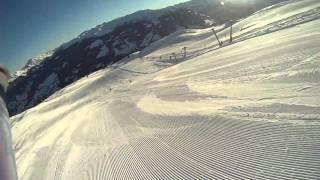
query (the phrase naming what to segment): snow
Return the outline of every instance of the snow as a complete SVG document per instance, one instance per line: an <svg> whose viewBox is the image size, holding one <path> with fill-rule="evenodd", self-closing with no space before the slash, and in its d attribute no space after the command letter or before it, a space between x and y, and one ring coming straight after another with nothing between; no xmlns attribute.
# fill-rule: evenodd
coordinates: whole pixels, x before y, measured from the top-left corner
<svg viewBox="0 0 320 180"><path fill-rule="evenodd" d="M109 22L104 23L97 26L96 27L82 33L77 37L70 41L64 44L59 48L65 49L75 44L76 43L80 42L84 39L98 37L100 37L107 34L111 32L117 27L128 23L132 23L142 21L147 21L152 22L153 25L158 25L160 22L159 18L164 14L168 12L174 11L177 9L182 8L199 7L207 5L212 5L214 2L206 0L201 0L193 1L195 0L191 1L190 1L161 9L151 10L150 9L146 10L139 11L119 18L113 20ZM150 25L146 25L152 27L151 23Z"/></svg>
<svg viewBox="0 0 320 180"><path fill-rule="evenodd" d="M122 60L103 70L98 71L72 84L53 95L44 102L20 115L12 117L12 130L20 179L186 179L317 179L320 173L319 169L320 115L320 70L320 21L317 10L320 5L317 1L308 0L304 1L290 1L262 11L234 25L235 35L234 43L230 45L226 42L223 48L218 48L217 43L210 29L181 30L165 38L153 43L144 50ZM187 58L179 57L178 62L169 59L170 54L181 52L182 47L187 47ZM221 38L227 33L226 29L218 33ZM277 27L278 31L260 31Z"/></svg>
<svg viewBox="0 0 320 180"><path fill-rule="evenodd" d="M61 48L65 49L76 43L81 41L84 39L94 37L100 37L111 32L117 27L128 23L132 23L144 20L145 21L150 21L156 24L158 20L157 19L166 12L168 11L172 11L173 9L171 8L169 9L151 10L147 10L139 11L129 15L123 16L125 17L118 18L107 23L104 23L96 27L84 32L81 34L76 38L62 45Z"/></svg>
<svg viewBox="0 0 320 180"><path fill-rule="evenodd" d="M144 40L142 41L141 46L144 47L145 47L149 44L150 44L151 41L153 37L153 32L149 32L146 36Z"/></svg>
<svg viewBox="0 0 320 180"><path fill-rule="evenodd" d="M161 37L159 34L154 34L153 32L149 32L143 41L142 40L141 46L144 47L145 47L150 44L150 43L158 40L162 38Z"/></svg>
<svg viewBox="0 0 320 180"><path fill-rule="evenodd" d="M122 43L118 40L113 43L113 49L115 52L115 56L124 55L129 53L137 49L137 45L134 43L130 42L126 40L124 41L124 45L123 43L120 47L117 47L117 46Z"/></svg>
<svg viewBox="0 0 320 180"><path fill-rule="evenodd" d="M22 69L17 71L13 74L12 75L11 79L9 81L11 82L15 80L17 78L22 76L26 76L29 70L35 67L40 65L42 61L46 59L47 58L51 57L54 53L56 51L52 50L46 53L38 55L39 56L30 59L27 63Z"/></svg>
<svg viewBox="0 0 320 180"><path fill-rule="evenodd" d="M273 7L264 9L253 15L234 25L233 28L235 32L234 36L237 37L241 36L240 41L246 39L247 39L261 35L297 25L316 19L320 18L320 6L318 0L309 0L305 1L297 0L293 0L293 1L281 3ZM221 37L221 35L230 33L228 29L227 29L219 33Z"/></svg>
<svg viewBox="0 0 320 180"><path fill-rule="evenodd" d="M34 99L30 103L30 104L34 104L37 102L33 102L35 101L38 101L42 99L44 97L52 92L53 92L58 89L60 82L57 74L56 73L52 73L40 84L36 92L35 91Z"/></svg>
<svg viewBox="0 0 320 180"><path fill-rule="evenodd" d="M103 42L101 39L99 39L95 41L87 48L91 49L95 49L93 48L99 47L105 44Z"/></svg>
<svg viewBox="0 0 320 180"><path fill-rule="evenodd" d="M20 112L26 105L28 101L27 102L28 98L28 93L26 92L29 92L33 84L33 82L29 82L24 90L26 90L20 94L16 95L15 98L16 101L13 102L16 104L8 104L8 106L13 106L17 107Z"/></svg>
<svg viewBox="0 0 320 180"><path fill-rule="evenodd" d="M100 51L97 55L96 58L99 59L108 55L109 54L109 50L108 47L104 46L103 45L100 49Z"/></svg>

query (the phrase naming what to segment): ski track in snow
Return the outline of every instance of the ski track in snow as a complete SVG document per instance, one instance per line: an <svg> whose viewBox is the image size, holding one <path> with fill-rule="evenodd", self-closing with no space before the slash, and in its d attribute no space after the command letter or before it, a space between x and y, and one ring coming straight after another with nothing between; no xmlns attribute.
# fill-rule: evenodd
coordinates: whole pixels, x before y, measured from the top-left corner
<svg viewBox="0 0 320 180"><path fill-rule="evenodd" d="M319 2L313 0L284 3L261 11L235 25L236 43L217 50L215 41L209 29L197 30L183 30L153 44L141 53L148 57L165 57L188 46L188 58L178 60L179 64L168 59L154 60L136 58L124 59L111 67L94 73L61 90L36 107L12 118L11 123L20 179L39 179L69 180L73 179L94 180L117 179L318 179L320 175L320 58L320 22L318 18ZM218 34L223 38L227 29ZM276 31L264 33L270 28ZM248 27L240 31L247 23Z"/></svg>

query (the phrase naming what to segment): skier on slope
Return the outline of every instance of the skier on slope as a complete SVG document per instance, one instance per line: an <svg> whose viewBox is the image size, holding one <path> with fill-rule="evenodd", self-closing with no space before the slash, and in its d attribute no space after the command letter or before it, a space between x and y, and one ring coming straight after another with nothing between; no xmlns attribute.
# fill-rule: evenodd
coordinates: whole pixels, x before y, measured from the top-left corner
<svg viewBox="0 0 320 180"><path fill-rule="evenodd" d="M15 164L14 152L12 148L12 145L11 134L8 122L9 118L8 112L5 103L5 95L8 85L8 81L9 75L7 71L0 64L0 180L17 180L16 163Z"/></svg>

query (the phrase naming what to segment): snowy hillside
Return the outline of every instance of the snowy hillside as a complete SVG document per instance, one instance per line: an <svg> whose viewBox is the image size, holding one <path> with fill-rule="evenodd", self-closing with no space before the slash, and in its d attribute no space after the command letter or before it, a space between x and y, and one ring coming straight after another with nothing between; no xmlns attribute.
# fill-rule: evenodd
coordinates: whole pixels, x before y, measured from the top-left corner
<svg viewBox="0 0 320 180"><path fill-rule="evenodd" d="M217 11L220 4L220 0L193 0L183 3L179 4L165 8L157 10L142 10L126 16L118 18L112 21L101 24L89 30L84 32L74 39L62 45L61 48L66 48L76 43L88 38L96 37L100 37L111 32L115 30L118 26L141 21L149 21L154 23L152 24L156 24L160 23L159 18L164 15L175 11L182 8L185 9L191 9L204 14L208 15L212 12L207 11ZM263 3L255 0L251 1L250 5L255 6L265 6L279 2L284 0L266 0ZM216 16L229 16L221 12L213 14ZM242 15L238 17L244 17L253 12L247 12ZM250 11L250 10L243 8L243 10L239 10L234 7L234 11L246 11L244 10ZM234 19L234 17L229 17L230 19ZM215 18L209 20L217 19ZM236 4L239 2L235 2Z"/></svg>
<svg viewBox="0 0 320 180"><path fill-rule="evenodd" d="M8 92L8 107L10 115L15 115L20 113L39 104L55 92L86 76L91 73L109 66L114 63L131 54L142 50L150 45L150 44L182 29L204 28L216 25L226 24L230 20L238 20L246 17L260 9L276 2L280 2L285 0L278 0L250 1L249 6L241 6L233 1L227 1L223 7L220 3L220 0L193 0L181 4L157 10L144 10L101 24L96 27L84 32L74 39L49 52L44 56L33 58L29 61L25 68L15 73L11 81Z"/></svg>
<svg viewBox="0 0 320 180"><path fill-rule="evenodd" d="M234 25L235 40L233 44L228 44L226 37L228 29L220 31L218 35L224 42L224 47L219 48L210 28L196 29L181 29L142 50L109 66L77 81L58 91L40 104L12 118L12 128L20 179L24 180L51 179L73 180L84 179L276 179L318 179L320 175L320 48L320 2L316 0L292 0L262 10ZM101 44L96 41L91 47ZM187 54L182 50L186 47Z"/></svg>
<svg viewBox="0 0 320 180"><path fill-rule="evenodd" d="M115 29L106 28L111 31L101 36L87 36L83 35L83 38L79 38L76 42L70 41L69 45L55 49L54 53L50 53L50 56L41 56L31 59L29 63L20 72L19 70L11 81L8 93L8 105L10 114L13 115L23 112L25 110L35 106L44 100L58 90L68 85L89 74L114 63L134 52L139 51L146 47L153 42L158 40L178 30L188 27L199 27L201 28L208 27L205 22L209 19L203 15L191 10L180 9L160 16L155 22L154 19L143 19L140 21L131 21L126 24L114 24ZM132 19L136 15L130 15L124 20ZM46 83L49 79L54 85ZM54 82L51 80L54 76ZM187 20L183 19L187 16ZM145 14L146 18L149 15Z"/></svg>

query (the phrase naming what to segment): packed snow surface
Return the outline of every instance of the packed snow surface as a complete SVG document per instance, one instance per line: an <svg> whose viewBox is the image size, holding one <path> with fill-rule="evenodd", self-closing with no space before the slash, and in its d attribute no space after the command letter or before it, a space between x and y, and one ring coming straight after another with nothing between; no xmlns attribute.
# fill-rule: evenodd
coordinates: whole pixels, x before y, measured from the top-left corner
<svg viewBox="0 0 320 180"><path fill-rule="evenodd" d="M265 9L234 25L235 37L233 44L228 44L225 36L227 29L220 32L219 36L224 42L224 47L218 48L211 29L195 30L182 30L168 37L154 43L143 51L124 59L110 67L90 75L56 93L40 105L12 118L12 128L20 179L61 179L65 180L82 179L275 179L318 179L320 175L320 14L320 5L318 0L304 0L287 2ZM183 54L182 47L187 47L187 56Z"/></svg>

